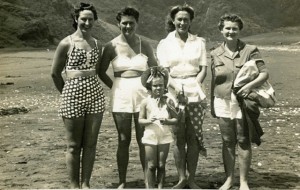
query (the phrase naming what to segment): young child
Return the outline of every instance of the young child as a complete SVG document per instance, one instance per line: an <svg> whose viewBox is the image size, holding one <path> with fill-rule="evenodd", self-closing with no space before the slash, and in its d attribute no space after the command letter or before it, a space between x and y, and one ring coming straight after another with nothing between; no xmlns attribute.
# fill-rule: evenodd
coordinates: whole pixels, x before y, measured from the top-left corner
<svg viewBox="0 0 300 190"><path fill-rule="evenodd" d="M163 185L165 177L165 166L167 157L169 151L170 143L173 142L172 125L174 126L177 122L177 117L174 102L169 98L165 95L167 87L169 74L167 70L162 67L152 67L143 73L141 78L143 86L147 88L151 95L142 101L140 110L139 121L140 125L145 126L144 135L141 142L145 145L145 156L146 160L145 165L145 182L146 188L154 188L156 180L157 179L159 189L163 188Z"/></svg>

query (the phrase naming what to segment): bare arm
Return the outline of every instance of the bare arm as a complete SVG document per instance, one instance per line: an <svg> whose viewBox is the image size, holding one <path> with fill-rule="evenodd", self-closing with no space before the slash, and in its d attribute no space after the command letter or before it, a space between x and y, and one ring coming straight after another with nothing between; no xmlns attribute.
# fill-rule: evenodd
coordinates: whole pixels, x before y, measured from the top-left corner
<svg viewBox="0 0 300 190"><path fill-rule="evenodd" d="M97 73L99 77L104 83L104 84L110 88L112 88L113 82L111 78L106 73L110 63L112 59L113 48L111 44L112 43L107 43L109 44L106 44L103 50L103 51L100 62L98 63L96 68L97 72Z"/></svg>
<svg viewBox="0 0 300 190"><path fill-rule="evenodd" d="M199 84L202 84L207 74L207 66L200 66L200 71L197 76L196 78Z"/></svg>
<svg viewBox="0 0 300 190"><path fill-rule="evenodd" d="M144 126L152 124L155 120L155 118L147 118L147 102L146 100L148 99L144 99L141 104L140 108L139 119L139 124L142 126Z"/></svg>
<svg viewBox="0 0 300 190"><path fill-rule="evenodd" d="M143 47L145 50L146 55L148 58L148 66L151 67L159 65L157 64L157 60L154 54L153 50L151 46L148 42L144 41L142 41L143 43Z"/></svg>
<svg viewBox="0 0 300 190"><path fill-rule="evenodd" d="M56 50L54 55L52 67L51 72L51 76L53 80L55 86L61 94L64 86L64 82L63 78L61 74L65 66L67 58L67 53L70 47L70 45L67 39L68 38L64 38L59 44Z"/></svg>

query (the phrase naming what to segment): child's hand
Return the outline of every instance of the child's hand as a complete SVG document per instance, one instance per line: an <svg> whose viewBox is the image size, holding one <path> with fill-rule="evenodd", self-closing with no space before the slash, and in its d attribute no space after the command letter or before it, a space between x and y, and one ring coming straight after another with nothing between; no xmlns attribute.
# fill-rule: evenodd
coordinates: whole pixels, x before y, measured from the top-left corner
<svg viewBox="0 0 300 190"><path fill-rule="evenodd" d="M168 124L167 123L167 119L165 118L161 118L159 119L161 124L164 125Z"/></svg>
<svg viewBox="0 0 300 190"><path fill-rule="evenodd" d="M153 123L154 121L158 120L157 117L151 117L150 121Z"/></svg>

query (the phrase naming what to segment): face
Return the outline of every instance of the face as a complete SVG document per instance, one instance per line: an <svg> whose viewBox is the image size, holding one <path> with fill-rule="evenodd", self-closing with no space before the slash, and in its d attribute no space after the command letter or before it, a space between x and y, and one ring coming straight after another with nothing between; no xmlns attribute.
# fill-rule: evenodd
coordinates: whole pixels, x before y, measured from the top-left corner
<svg viewBox="0 0 300 190"><path fill-rule="evenodd" d="M222 30L221 31L221 32L226 40L229 41L237 41L240 31L239 27L237 22L228 21L224 21L224 26Z"/></svg>
<svg viewBox="0 0 300 190"><path fill-rule="evenodd" d="M165 88L164 85L164 79L161 77L158 78L158 77L154 78L153 77L151 89L152 91L152 96L155 98L161 97L164 93Z"/></svg>
<svg viewBox="0 0 300 190"><path fill-rule="evenodd" d="M179 11L175 16L173 23L175 25L176 31L180 34L186 34L188 31L190 27L191 22L189 13L185 11Z"/></svg>
<svg viewBox="0 0 300 190"><path fill-rule="evenodd" d="M130 36L134 35L137 27L137 23L134 17L132 16L122 16L121 19L120 23L118 24L120 28L121 32L124 36Z"/></svg>
<svg viewBox="0 0 300 190"><path fill-rule="evenodd" d="M78 26L82 32L89 32L93 26L95 20L94 19L94 15L92 11L88 10L84 10L80 12L77 21Z"/></svg>

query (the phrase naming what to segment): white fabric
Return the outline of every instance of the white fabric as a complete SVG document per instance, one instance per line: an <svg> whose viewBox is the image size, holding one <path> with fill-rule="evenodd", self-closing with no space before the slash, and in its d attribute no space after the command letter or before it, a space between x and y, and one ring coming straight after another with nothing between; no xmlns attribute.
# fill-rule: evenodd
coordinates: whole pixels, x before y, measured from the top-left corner
<svg viewBox="0 0 300 190"><path fill-rule="evenodd" d="M241 87L255 79L259 74L259 71L256 64L255 60L251 60L247 62L243 65L243 66L238 73L236 78L234 82L234 87ZM259 99L260 104L265 107L269 107L274 105L276 101L274 89L268 81L267 81L259 87L256 88L252 90L254 92L261 96Z"/></svg>
<svg viewBox="0 0 300 190"><path fill-rule="evenodd" d="M215 114L218 118L219 117L234 119L242 119L242 112L240 108L237 100L235 95L232 92L231 94L231 100L224 99L215 97L214 100L214 106Z"/></svg>
<svg viewBox="0 0 300 190"><path fill-rule="evenodd" d="M139 112L140 110L140 105L142 100L148 96L146 88L143 87L141 83L141 77L129 78L124 78L116 77L113 83L112 92L111 106L112 104L112 112L121 112L132 113Z"/></svg>
<svg viewBox="0 0 300 190"><path fill-rule="evenodd" d="M157 55L160 65L164 67L169 67L171 76L178 76L194 75L198 74L200 70L199 66L207 66L206 50L205 43L205 39L189 33L188 38L183 48L179 44L178 40L175 36L175 31L169 33L165 39L161 40L157 48Z"/></svg>

